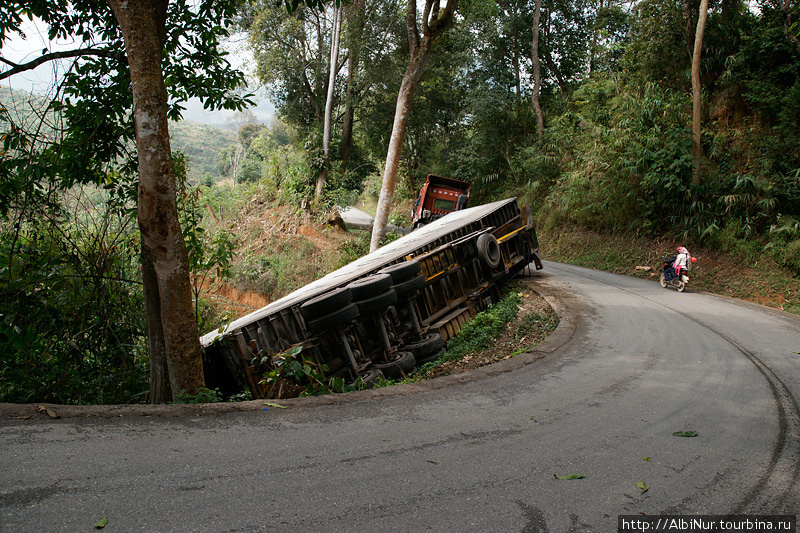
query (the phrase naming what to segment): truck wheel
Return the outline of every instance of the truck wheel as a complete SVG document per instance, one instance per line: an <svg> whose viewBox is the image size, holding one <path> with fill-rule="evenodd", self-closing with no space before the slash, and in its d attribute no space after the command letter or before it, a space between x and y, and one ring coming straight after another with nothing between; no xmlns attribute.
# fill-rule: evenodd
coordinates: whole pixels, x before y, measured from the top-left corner
<svg viewBox="0 0 800 533"><path fill-rule="evenodd" d="M306 324L309 330L315 334L319 333L350 321L359 315L359 310L356 304L351 303L346 306L331 313L315 319L308 320Z"/></svg>
<svg viewBox="0 0 800 533"><path fill-rule="evenodd" d="M443 348L444 342L440 334L436 333L428 333L425 337L418 341L413 343L404 345L402 350L410 352L413 354L418 363L424 358L432 354L437 353Z"/></svg>
<svg viewBox="0 0 800 533"><path fill-rule="evenodd" d="M480 259L490 268L494 269L500 264L501 256L500 248L497 239L491 234L485 233L479 236L476 243Z"/></svg>
<svg viewBox="0 0 800 533"><path fill-rule="evenodd" d="M377 272L380 274L388 274L392 277L393 283L397 284L399 282L407 279L413 276L420 274L421 270L421 266L419 262L414 260L411 260L388 266Z"/></svg>
<svg viewBox="0 0 800 533"><path fill-rule="evenodd" d="M353 296L353 300L361 300L368 296L384 292L390 288L392 284L392 277L388 274L375 274L355 281L346 286L351 290Z"/></svg>
<svg viewBox="0 0 800 533"><path fill-rule="evenodd" d="M394 379L410 373L415 369L416 361L413 354L405 351L395 353L391 361L380 363L373 363L373 368L381 371L386 377Z"/></svg>
<svg viewBox="0 0 800 533"><path fill-rule="evenodd" d="M371 368L362 375L358 376L357 380L360 379L365 384L367 388L371 388L380 379L384 377L384 375L379 369Z"/></svg>
<svg viewBox="0 0 800 533"><path fill-rule="evenodd" d="M424 276L419 275L412 278L406 281L400 283L393 286L393 288L399 297L402 297L406 295L414 292L424 287L426 283Z"/></svg>
<svg viewBox="0 0 800 533"><path fill-rule="evenodd" d="M317 318L323 316L348 304L354 299L352 293L349 288L344 287L333 290L307 301L300 306L301 313L306 320Z"/></svg>
<svg viewBox="0 0 800 533"><path fill-rule="evenodd" d="M366 316L373 313L383 311L390 306L396 303L398 299L397 294L393 289L390 289L376 296L355 302L355 305L357 305L359 314Z"/></svg>
<svg viewBox="0 0 800 533"><path fill-rule="evenodd" d="M429 362L435 361L439 358L443 351L444 350L440 350L434 352L419 359L417 359L417 365L420 366Z"/></svg>

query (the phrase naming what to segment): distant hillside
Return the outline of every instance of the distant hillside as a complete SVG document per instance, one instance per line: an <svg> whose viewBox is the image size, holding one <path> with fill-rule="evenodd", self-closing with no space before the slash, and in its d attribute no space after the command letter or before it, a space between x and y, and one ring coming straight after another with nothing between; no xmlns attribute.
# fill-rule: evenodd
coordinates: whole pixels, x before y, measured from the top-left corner
<svg viewBox="0 0 800 533"><path fill-rule="evenodd" d="M215 156L219 151L236 142L237 138L236 134L229 130L205 124L183 121L169 123L172 151L179 150L188 157L188 175L191 180L198 180L207 174L217 179L221 174L215 164Z"/></svg>
<svg viewBox="0 0 800 533"><path fill-rule="evenodd" d="M188 174L190 179L197 181L207 174L215 178L221 176L214 162L215 156L219 151L236 142L237 137L234 132L222 128L204 124L183 121L170 123L171 146L173 150L181 150L188 158ZM19 90L11 91L7 86L0 86L0 104L8 110L13 120L25 127L38 124L39 119L34 110L38 112L47 107L47 100L38 95ZM46 127L43 132L47 134L52 134ZM55 123L52 119L46 123Z"/></svg>

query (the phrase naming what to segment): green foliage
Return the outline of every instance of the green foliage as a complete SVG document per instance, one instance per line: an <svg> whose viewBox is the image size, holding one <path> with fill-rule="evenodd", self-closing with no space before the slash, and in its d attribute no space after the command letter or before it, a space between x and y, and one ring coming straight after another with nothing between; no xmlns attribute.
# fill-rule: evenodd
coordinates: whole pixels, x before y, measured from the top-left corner
<svg viewBox="0 0 800 533"><path fill-rule="evenodd" d="M800 276L800 240L791 241L786 248L784 259L784 265L793 271L796 276Z"/></svg>
<svg viewBox="0 0 800 533"><path fill-rule="evenodd" d="M232 270L233 276L237 286L245 290L251 290L266 295L272 299L282 296L304 285L310 279L315 279L327 269L321 269L317 258L318 250L313 241L304 237L298 237L289 241L284 241L275 248L269 256L260 254L255 256L251 253L245 253Z"/></svg>
<svg viewBox="0 0 800 533"><path fill-rule="evenodd" d="M491 346L493 342L504 330L507 326L518 314L521 298L518 292L511 292L496 304L490 306L485 310L479 313L461 328L454 338L449 340L445 351L435 362L425 364L419 371L420 376L424 376L428 371L445 362L460 360L469 354L483 350Z"/></svg>
<svg viewBox="0 0 800 533"><path fill-rule="evenodd" d="M198 187L191 187L186 184L185 157L178 151L173 157L178 185L178 214L188 255L195 306L195 317L201 330L206 328L206 324L201 323L200 297L210 276L223 280L232 277L231 268L234 256L235 244L230 232L218 227L210 234L202 223L204 215L200 199L202 190Z"/></svg>
<svg viewBox="0 0 800 533"><path fill-rule="evenodd" d="M524 315L517 326L515 333L515 340L520 341L534 333L542 331L550 331L554 330L558 323L558 318L556 314L542 315L538 313L529 313Z"/></svg>
<svg viewBox="0 0 800 533"><path fill-rule="evenodd" d="M282 381L288 380L304 387L301 396L313 396L338 392L345 392L356 389L346 385L343 379L334 377L326 383L324 373L328 371L327 365L320 365L302 355L303 346L296 346L283 353L275 356L263 356L256 362L265 365L272 365L270 369L260 383L267 386L266 397L271 397L278 388Z"/></svg>
<svg viewBox="0 0 800 533"><path fill-rule="evenodd" d="M175 401L172 403L179 404L189 404L212 403L222 402L223 398L221 392L217 389L210 389L204 388L199 390L194 394L189 394L183 391L176 395Z"/></svg>
<svg viewBox="0 0 800 533"><path fill-rule="evenodd" d="M217 154L236 142L236 136L231 132L225 129L208 125L181 121L169 123L171 147L173 151L185 154L187 161L187 178L190 183L209 186L223 177L220 167L217 162Z"/></svg>
<svg viewBox="0 0 800 533"><path fill-rule="evenodd" d="M370 233L366 231L351 231L352 238L344 242L340 248L341 254L338 267L342 267L360 258L369 253L370 243Z"/></svg>
<svg viewBox="0 0 800 533"><path fill-rule="evenodd" d="M147 358L144 349L144 319L138 279L138 250L131 220L101 209L75 212L53 211L50 219L21 221L18 231L14 224L0 224L0 351L0 402L24 403L37 401L70 404L95 403L130 403L144 400L147 392Z"/></svg>

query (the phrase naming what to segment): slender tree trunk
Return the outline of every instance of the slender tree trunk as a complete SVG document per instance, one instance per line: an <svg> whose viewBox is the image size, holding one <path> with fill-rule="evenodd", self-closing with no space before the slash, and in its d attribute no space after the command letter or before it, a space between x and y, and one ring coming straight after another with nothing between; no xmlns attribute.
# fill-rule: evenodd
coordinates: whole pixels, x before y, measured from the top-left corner
<svg viewBox="0 0 800 533"><path fill-rule="evenodd" d="M515 98L516 110L515 115L518 120L521 113L521 81L519 60L516 47L512 53L512 64L514 72L515 80L515 92L516 90Z"/></svg>
<svg viewBox="0 0 800 533"><path fill-rule="evenodd" d="M376 250L380 245L380 241L385 237L387 224L392 202L407 124L414 94L428 57L428 51L419 54L409 63L398 94L391 136L387 153L386 165L384 170L382 186L378 202L370 245L370 251Z"/></svg>
<svg viewBox="0 0 800 533"><path fill-rule="evenodd" d="M541 78L541 74L539 52L539 36L541 8L541 0L535 0L535 6L532 30L533 34L531 51L531 55L533 66L534 84L531 97L536 116L537 126L537 134L540 139L543 137L544 127L544 122L543 113L540 104Z"/></svg>
<svg viewBox="0 0 800 533"><path fill-rule="evenodd" d="M793 21L793 5L795 0L784 0L782 9L784 16L784 22L785 32L787 39L795 48L798 54L800 54L800 39L797 34L793 33L798 30L796 26L797 21Z"/></svg>
<svg viewBox="0 0 800 533"><path fill-rule="evenodd" d="M704 31L708 14L708 0L702 0L701 2L695 38L691 72L692 82L693 110L692 114L693 122L692 130L693 148L693 157L695 165L693 171L692 181L695 185L700 183L702 150L701 141L701 92L700 69Z"/></svg>
<svg viewBox="0 0 800 533"><path fill-rule="evenodd" d="M144 262L152 261L152 271L147 265L143 280L147 285L145 302L148 321L148 337L153 336L150 346L160 353L163 338L164 359L159 353L151 354L157 388L153 399L164 401L163 365L166 360L170 388L173 398L181 392L196 393L204 384L199 334L193 312L187 252L178 220L175 179L170 147L167 117L167 95L162 74L161 59L168 0L133 1L108 0L122 31L129 64L133 98L133 110L139 166L138 217Z"/></svg>
<svg viewBox="0 0 800 533"><path fill-rule="evenodd" d="M352 143L354 111L354 94L355 90L354 85L355 81L354 77L355 69L358 68L358 52L354 49L349 49L348 62L347 85L345 99L345 109L343 118L342 133L342 145L341 149L342 173L346 173L349 160Z"/></svg>
<svg viewBox="0 0 800 533"><path fill-rule="evenodd" d="M319 204L322 197L322 193L327 180L330 162L330 149L332 122L333 101L336 77L338 72L338 64L340 32L342 13L342 7L334 8L334 16L332 32L329 75L324 121L323 142L323 167L317 179L315 194L315 204Z"/></svg>
<svg viewBox="0 0 800 533"><path fill-rule="evenodd" d="M422 18L423 30L421 40L416 17L416 0L409 0L406 21L410 50L410 59L398 93L392 131L389 144L381 189L369 247L371 252L377 249L385 235L392 202L407 124L414 93L425 68L435 38L446 30L452 22L457 5L457 0L448 0L444 10L440 11L440 0L427 0Z"/></svg>

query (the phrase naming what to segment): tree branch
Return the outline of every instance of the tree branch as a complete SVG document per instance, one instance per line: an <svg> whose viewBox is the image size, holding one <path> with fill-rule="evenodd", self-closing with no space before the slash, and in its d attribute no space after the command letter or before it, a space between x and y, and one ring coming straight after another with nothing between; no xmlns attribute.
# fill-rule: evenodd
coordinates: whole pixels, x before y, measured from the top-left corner
<svg viewBox="0 0 800 533"><path fill-rule="evenodd" d="M27 63L21 64L16 64L3 59L3 62L14 67L4 72L0 73L0 81L19 73L34 69L40 65L49 61L60 59L77 57L94 56L104 57L119 60L120 62L127 63L126 55L122 52L99 49L80 49L75 50L47 53L36 59Z"/></svg>

